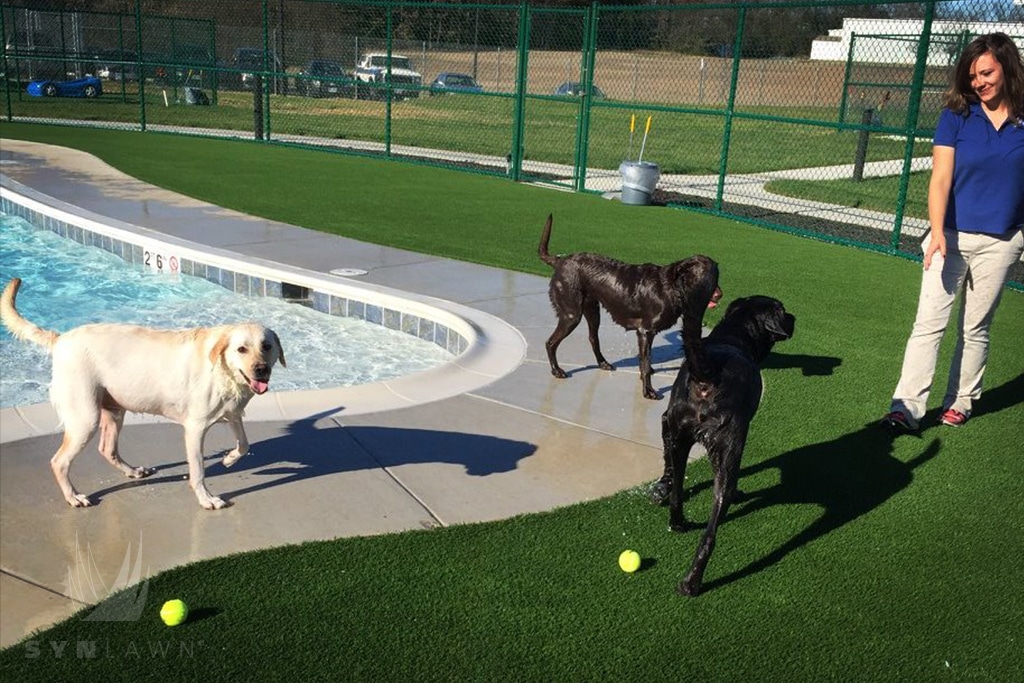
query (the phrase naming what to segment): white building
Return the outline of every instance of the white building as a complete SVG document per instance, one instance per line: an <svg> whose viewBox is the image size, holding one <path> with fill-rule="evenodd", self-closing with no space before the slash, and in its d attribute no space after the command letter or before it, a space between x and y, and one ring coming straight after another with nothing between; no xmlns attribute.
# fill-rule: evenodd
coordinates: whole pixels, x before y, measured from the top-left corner
<svg viewBox="0 0 1024 683"><path fill-rule="evenodd" d="M915 64L919 38L923 30L923 21L910 19L874 19L844 18L842 28L830 30L828 36L813 40L810 58L814 60L846 61L850 54L851 44L855 45L853 61L893 64ZM928 64L934 66L947 66L955 60L958 50L954 49L961 44L962 37L966 34L968 40L978 35L994 32L1003 32L1018 40L1019 45L1024 38L1024 25L1019 22L946 21L938 20L932 22L933 45L928 56Z"/></svg>

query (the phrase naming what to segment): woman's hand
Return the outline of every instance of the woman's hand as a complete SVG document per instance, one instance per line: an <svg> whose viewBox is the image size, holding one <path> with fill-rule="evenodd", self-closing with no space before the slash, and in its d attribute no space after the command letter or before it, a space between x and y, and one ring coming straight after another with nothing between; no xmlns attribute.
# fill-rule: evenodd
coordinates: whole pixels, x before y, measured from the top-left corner
<svg viewBox="0 0 1024 683"><path fill-rule="evenodd" d="M944 260L946 254L946 243L945 236L942 230L932 231L931 239L924 255L924 269L929 270L934 255L938 252Z"/></svg>

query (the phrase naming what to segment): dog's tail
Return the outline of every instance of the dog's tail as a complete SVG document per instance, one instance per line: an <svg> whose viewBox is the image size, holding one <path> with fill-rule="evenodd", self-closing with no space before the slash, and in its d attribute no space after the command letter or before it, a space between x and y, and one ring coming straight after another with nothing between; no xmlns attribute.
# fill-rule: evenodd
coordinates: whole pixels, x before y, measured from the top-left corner
<svg viewBox="0 0 1024 683"><path fill-rule="evenodd" d="M710 385L716 381L716 374L705 352L703 340L703 319L709 303L715 295L718 285L718 270L716 265L712 268L704 269L698 280L689 287L685 294L686 302L682 317L682 329L681 333L685 355L685 361L691 377L694 381Z"/></svg>
<svg viewBox="0 0 1024 683"><path fill-rule="evenodd" d="M50 351L59 336L57 332L42 329L22 317L16 309L16 297L22 281L18 278L14 278L8 283L0 297L0 318L4 324L16 338L33 342Z"/></svg>
<svg viewBox="0 0 1024 683"><path fill-rule="evenodd" d="M558 262L558 258L549 254L548 247L553 221L553 217L550 213L542 233L538 249L538 254L541 260L551 267L555 267Z"/></svg>

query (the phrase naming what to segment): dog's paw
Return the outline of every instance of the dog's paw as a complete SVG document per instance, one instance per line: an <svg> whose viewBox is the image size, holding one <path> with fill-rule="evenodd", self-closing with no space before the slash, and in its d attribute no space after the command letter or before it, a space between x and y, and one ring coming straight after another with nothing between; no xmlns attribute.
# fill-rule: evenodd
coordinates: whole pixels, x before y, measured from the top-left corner
<svg viewBox="0 0 1024 683"><path fill-rule="evenodd" d="M686 580L684 580L677 586L676 591L677 594L695 598L701 591L702 586L700 582L693 582Z"/></svg>
<svg viewBox="0 0 1024 683"><path fill-rule="evenodd" d="M568 376L566 372L560 368L552 368L551 372L554 377L560 379L566 379Z"/></svg>
<svg viewBox="0 0 1024 683"><path fill-rule="evenodd" d="M676 533L684 533L699 527L699 525L695 524L684 517L681 516L677 518L670 518L669 523L669 531Z"/></svg>
<svg viewBox="0 0 1024 683"><path fill-rule="evenodd" d="M656 391L652 388L645 387L643 391L644 397L651 400L661 400L661 395Z"/></svg>
<svg viewBox="0 0 1024 683"><path fill-rule="evenodd" d="M156 472L156 468L138 467L131 467L126 471L126 475L130 478L137 479L148 477Z"/></svg>
<svg viewBox="0 0 1024 683"><path fill-rule="evenodd" d="M606 361L603 361L598 364L600 369L607 371L615 371L616 367Z"/></svg>
<svg viewBox="0 0 1024 683"><path fill-rule="evenodd" d="M75 493L66 499L69 505L76 508L85 507L89 507L93 505L92 501L84 494Z"/></svg>
<svg viewBox="0 0 1024 683"><path fill-rule="evenodd" d="M199 503L202 508L208 510L218 510L229 506L230 504L226 501L216 496L207 495L203 497L199 497Z"/></svg>
<svg viewBox="0 0 1024 683"><path fill-rule="evenodd" d="M230 467L236 463L243 456L248 454L248 450L244 453L239 451L238 449L234 449L225 455L221 463L226 467Z"/></svg>
<svg viewBox="0 0 1024 683"><path fill-rule="evenodd" d="M649 500L652 505L663 506L667 504L670 496L669 483L667 482L659 481L653 485L649 493Z"/></svg>

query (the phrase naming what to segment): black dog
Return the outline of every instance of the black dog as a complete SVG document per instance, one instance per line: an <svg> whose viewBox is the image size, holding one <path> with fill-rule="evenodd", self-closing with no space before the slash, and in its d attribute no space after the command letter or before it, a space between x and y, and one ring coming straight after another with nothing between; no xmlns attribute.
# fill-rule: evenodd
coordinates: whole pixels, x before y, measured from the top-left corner
<svg viewBox="0 0 1024 683"><path fill-rule="evenodd" d="M718 285L718 265L707 256L695 256L664 266L652 264L629 264L595 253L578 253L562 256L551 256L547 250L553 221L549 214L537 251L542 261L555 268L549 286L549 296L558 319L556 328L545 344L552 374L559 379L567 376L557 363L556 352L559 345L578 325L583 317L589 326L589 340L599 367L605 370L615 369L602 355L599 342L600 306L604 307L616 323L628 330L635 330L638 338L640 375L644 397L651 399L660 398L651 385L652 368L650 355L654 337L674 324L682 314L691 290L703 281L711 282L711 291L701 304L701 308L714 307L722 295Z"/></svg>
<svg viewBox="0 0 1024 683"><path fill-rule="evenodd" d="M683 340L686 359L672 388L670 402L662 420L665 472L651 492L652 503L663 504L667 498L670 508L669 523L672 531L685 531L687 526L682 507L684 475L690 448L700 442L706 449L713 472L713 502L709 520L688 574L676 591L693 597L700 592L705 569L715 544L717 528L738 492L737 485L741 459L751 421L758 409L762 391L760 364L767 356L776 342L790 338L794 331L795 319L776 298L753 296L733 301L726 310L724 317L705 340L700 338L703 310L694 305L684 313Z"/></svg>

